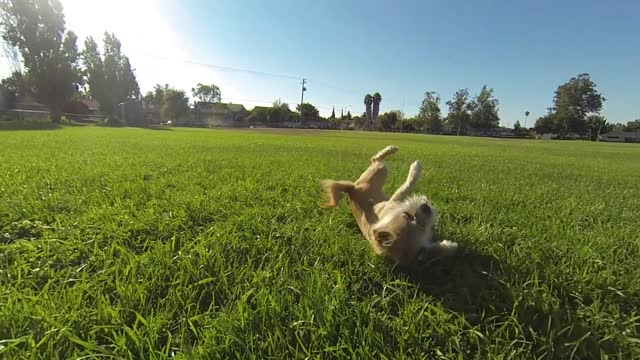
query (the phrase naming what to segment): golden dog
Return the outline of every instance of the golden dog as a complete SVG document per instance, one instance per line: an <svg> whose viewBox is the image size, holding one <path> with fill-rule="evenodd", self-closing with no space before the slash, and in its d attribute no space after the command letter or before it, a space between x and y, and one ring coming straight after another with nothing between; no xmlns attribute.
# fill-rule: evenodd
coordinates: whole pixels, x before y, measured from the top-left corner
<svg viewBox="0 0 640 360"><path fill-rule="evenodd" d="M398 151L396 146L388 146L371 158L369 167L355 182L326 180L322 183L329 200L323 207L336 207L343 193L347 193L352 213L360 229L377 255L390 259L401 265L408 265L416 261L421 261L429 255L446 255L454 253L459 244L448 241L436 242L433 238L433 228L436 218L436 212L427 196L411 195L421 173L421 164L418 160L412 163L406 180L390 198L382 191L388 174L384 159Z"/></svg>

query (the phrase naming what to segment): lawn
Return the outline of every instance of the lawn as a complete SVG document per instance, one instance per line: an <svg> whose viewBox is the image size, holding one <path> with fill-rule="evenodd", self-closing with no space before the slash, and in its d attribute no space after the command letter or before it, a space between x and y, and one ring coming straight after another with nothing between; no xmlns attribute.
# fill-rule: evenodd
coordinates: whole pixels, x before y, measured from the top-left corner
<svg viewBox="0 0 640 360"><path fill-rule="evenodd" d="M341 132L224 131L197 129L150 130L125 128L65 127L56 130L0 131L0 358L75 358L85 356L136 358L386 358L612 358L640 358L640 146L629 144L512 140L393 134ZM412 160L421 159L425 170L417 188L431 197L441 216L436 230L440 238L460 242L461 254L411 270L397 268L374 256L353 222L345 201L337 209L321 209L320 179L354 179L366 168L368 157L390 143L399 146L401 151L389 159L389 190L401 184Z"/></svg>

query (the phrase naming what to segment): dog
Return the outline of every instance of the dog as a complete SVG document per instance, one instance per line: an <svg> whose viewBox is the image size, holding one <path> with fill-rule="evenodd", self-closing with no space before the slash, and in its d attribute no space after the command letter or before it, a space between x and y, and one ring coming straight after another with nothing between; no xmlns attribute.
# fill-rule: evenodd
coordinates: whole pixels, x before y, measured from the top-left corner
<svg viewBox="0 0 640 360"><path fill-rule="evenodd" d="M411 194L419 178L422 169L420 161L416 161L411 164L406 181L388 198L383 189L388 174L384 159L400 150L395 146L387 146L370 159L370 165L366 170L355 182L345 181L323 180L322 185L329 200L321 206L332 209L337 206L343 194L347 194L352 213L361 231L377 255L391 260L400 265L408 265L424 261L427 257L449 255L456 252L458 244L447 240L440 242L434 240L433 228L438 214L426 196Z"/></svg>

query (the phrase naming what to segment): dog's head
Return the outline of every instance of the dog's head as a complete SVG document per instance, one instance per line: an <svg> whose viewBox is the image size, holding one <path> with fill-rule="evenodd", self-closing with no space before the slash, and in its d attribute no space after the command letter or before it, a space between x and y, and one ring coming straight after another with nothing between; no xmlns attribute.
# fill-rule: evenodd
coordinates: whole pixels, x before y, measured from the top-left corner
<svg viewBox="0 0 640 360"><path fill-rule="evenodd" d="M433 229L436 219L436 211L431 205L430 201L424 196L412 197L383 213L379 221L371 227L371 237L375 244L380 255L390 258L400 264L408 264L414 262L432 241L433 235Z"/></svg>

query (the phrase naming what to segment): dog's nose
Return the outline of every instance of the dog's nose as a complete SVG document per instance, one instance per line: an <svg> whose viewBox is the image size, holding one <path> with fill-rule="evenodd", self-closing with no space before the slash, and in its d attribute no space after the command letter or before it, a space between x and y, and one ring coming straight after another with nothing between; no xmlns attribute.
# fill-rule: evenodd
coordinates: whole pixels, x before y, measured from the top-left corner
<svg viewBox="0 0 640 360"><path fill-rule="evenodd" d="M422 204L419 208L420 211L427 215L429 215L433 212L432 211L431 207L427 204Z"/></svg>

